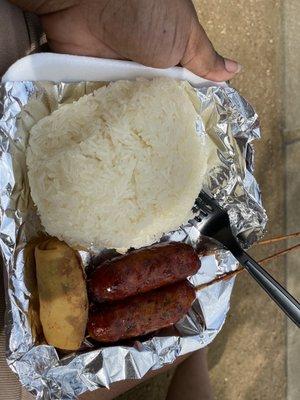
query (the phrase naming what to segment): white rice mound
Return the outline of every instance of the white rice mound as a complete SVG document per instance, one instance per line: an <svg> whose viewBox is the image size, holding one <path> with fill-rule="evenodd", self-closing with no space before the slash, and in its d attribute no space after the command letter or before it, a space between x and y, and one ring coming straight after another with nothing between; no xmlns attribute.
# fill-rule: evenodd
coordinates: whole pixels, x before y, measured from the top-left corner
<svg viewBox="0 0 300 400"><path fill-rule="evenodd" d="M138 248L155 242L165 233L177 228L191 217L191 209L202 186L207 167L209 152L207 138L198 136L196 131L198 99L193 88L186 82L165 78L157 78L152 80L118 81L101 88L71 104L65 104L48 116L40 120L31 130L27 155L28 174L32 198L38 209L43 226L48 233L73 245L128 249L130 247Z"/></svg>

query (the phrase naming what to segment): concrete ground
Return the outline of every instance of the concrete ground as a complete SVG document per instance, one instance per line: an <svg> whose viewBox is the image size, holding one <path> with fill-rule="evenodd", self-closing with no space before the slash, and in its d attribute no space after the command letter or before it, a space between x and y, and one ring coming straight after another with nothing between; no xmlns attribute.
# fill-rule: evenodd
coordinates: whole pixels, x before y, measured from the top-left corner
<svg viewBox="0 0 300 400"><path fill-rule="evenodd" d="M263 136L261 141L256 144L256 176L261 186L265 208L269 216L268 237L300 230L300 216L298 208L300 201L300 184L298 168L300 161L300 78L300 43L299 39L300 31L300 0L281 1L277 0L194 0L200 20L216 48L221 54L238 60L243 66L243 71L232 83L254 106L260 117ZM225 327L209 349L209 360L210 372L216 400L298 400L300 392L299 380L300 374L300 344L298 330L288 323L281 312L250 277L245 273L238 276L232 298L231 307ZM287 285L293 294L300 299L299 286L299 253L293 253L286 258L281 258L269 264L270 271L282 284ZM118 400L161 400L165 398L172 371L155 378L118 398ZM252 254L259 259L288 245L282 242L279 246L253 247Z"/></svg>

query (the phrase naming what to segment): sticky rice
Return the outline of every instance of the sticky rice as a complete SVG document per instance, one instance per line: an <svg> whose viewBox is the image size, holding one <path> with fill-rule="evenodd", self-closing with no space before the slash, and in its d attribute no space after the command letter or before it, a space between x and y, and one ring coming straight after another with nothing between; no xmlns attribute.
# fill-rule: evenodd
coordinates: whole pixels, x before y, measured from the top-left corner
<svg viewBox="0 0 300 400"><path fill-rule="evenodd" d="M160 238L162 234L177 228L191 217L191 210L202 185L208 167L209 147L206 137L197 134L197 125L199 101L193 88L186 82L165 78L157 78L152 80L120 81L105 86L71 104L65 104L48 116L40 120L31 130L27 155L28 176L33 200L37 207L43 226L48 233L73 245L115 248L137 248L151 244Z"/></svg>

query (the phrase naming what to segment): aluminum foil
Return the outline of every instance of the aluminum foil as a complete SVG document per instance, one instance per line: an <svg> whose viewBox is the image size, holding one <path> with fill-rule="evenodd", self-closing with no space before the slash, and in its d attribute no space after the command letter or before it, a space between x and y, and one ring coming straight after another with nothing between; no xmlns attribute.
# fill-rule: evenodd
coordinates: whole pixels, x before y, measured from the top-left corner
<svg viewBox="0 0 300 400"><path fill-rule="evenodd" d="M17 373L22 384L39 399L73 399L88 390L92 391L100 387L109 387L112 383L126 379L141 379L148 371L158 369L172 362L178 357L208 345L222 328L227 314L234 279L222 281L198 291L197 298L188 314L178 323L173 331L160 331L152 336L123 345L95 348L87 342L85 350L63 356L39 339L32 320L33 316L30 307L33 296L34 277L26 270L24 246L42 228L31 200L26 171L25 156L29 129L34 123L66 102L71 102L103 85L103 83L58 84L46 82L9 82L1 85L0 138L0 246L3 259L7 302L6 328L7 332L7 361L12 370ZM254 110L233 88L213 86L195 89L201 101L197 129L200 134L208 134L215 144L220 162L207 176L206 189L212 193L229 212L233 229L247 248L263 234L267 218L261 203L259 188L253 176L253 150L250 142L260 137L258 118ZM215 276L236 269L236 261L226 250L217 249L214 253L203 257L201 270L189 280L196 286L212 280ZM184 241L196 247L201 239L195 219L179 229L164 236L162 240ZM87 253L81 256L86 259Z"/></svg>

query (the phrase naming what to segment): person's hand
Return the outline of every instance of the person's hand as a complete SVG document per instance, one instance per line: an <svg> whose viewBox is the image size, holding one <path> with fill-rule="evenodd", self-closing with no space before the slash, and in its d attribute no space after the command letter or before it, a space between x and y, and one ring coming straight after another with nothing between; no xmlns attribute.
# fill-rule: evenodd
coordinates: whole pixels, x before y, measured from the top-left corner
<svg viewBox="0 0 300 400"><path fill-rule="evenodd" d="M37 13L41 18L50 48L56 52L107 58L126 59L132 60L151 67L165 68L180 64L196 74L207 79L218 81L231 79L240 69L240 65L234 61L223 58L216 52L199 22L191 0L47 0L12 0L10 1L26 10Z"/></svg>

